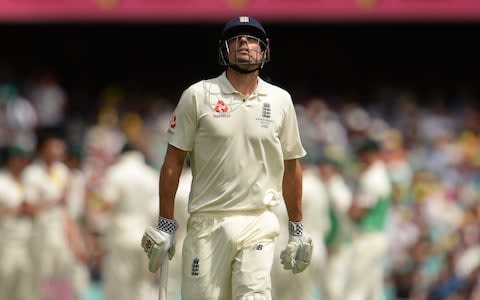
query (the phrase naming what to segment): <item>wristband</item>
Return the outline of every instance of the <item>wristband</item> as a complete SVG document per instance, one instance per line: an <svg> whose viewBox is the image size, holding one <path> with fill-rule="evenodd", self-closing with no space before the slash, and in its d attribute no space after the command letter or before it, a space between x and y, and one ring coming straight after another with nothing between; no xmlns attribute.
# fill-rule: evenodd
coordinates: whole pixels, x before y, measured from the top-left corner
<svg viewBox="0 0 480 300"><path fill-rule="evenodd" d="M159 217L157 228L157 230L158 230L171 234L175 233L175 232L177 228L177 222L174 220L168 219L163 217Z"/></svg>
<svg viewBox="0 0 480 300"><path fill-rule="evenodd" d="M303 235L303 231L304 225L302 222L297 222L289 221L288 226L290 235L297 236L301 236Z"/></svg>

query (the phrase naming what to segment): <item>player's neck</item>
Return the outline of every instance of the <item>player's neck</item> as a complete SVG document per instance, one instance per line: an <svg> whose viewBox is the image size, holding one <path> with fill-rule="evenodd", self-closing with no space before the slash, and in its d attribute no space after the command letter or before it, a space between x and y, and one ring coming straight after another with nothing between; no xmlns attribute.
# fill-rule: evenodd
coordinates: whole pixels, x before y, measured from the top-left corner
<svg viewBox="0 0 480 300"><path fill-rule="evenodd" d="M21 176L23 169L23 168L15 166L8 166L7 168L7 172L15 179L19 179Z"/></svg>
<svg viewBox="0 0 480 300"><path fill-rule="evenodd" d="M255 92L258 84L258 71L252 72L253 73L243 74L238 72L228 67L226 74L229 81L236 90L241 93L246 97L248 97Z"/></svg>
<svg viewBox="0 0 480 300"><path fill-rule="evenodd" d="M48 159L44 157L41 157L40 159L43 164L44 164L47 169L50 169L53 165L55 162L54 160Z"/></svg>

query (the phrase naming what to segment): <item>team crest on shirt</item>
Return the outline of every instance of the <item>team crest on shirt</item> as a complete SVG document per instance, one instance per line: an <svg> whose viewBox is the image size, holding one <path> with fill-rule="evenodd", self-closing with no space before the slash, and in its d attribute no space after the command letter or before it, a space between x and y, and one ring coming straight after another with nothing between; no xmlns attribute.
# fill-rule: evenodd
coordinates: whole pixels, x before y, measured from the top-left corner
<svg viewBox="0 0 480 300"><path fill-rule="evenodd" d="M266 103L263 103L262 113L262 117L264 118L268 118L268 120L271 116L271 110L270 103L264 102Z"/></svg>
<svg viewBox="0 0 480 300"><path fill-rule="evenodd" d="M273 120L271 118L271 107L270 103L264 101L262 109L262 116L255 119L260 122L260 126L263 128L269 128L270 124L274 123L273 122Z"/></svg>
<svg viewBox="0 0 480 300"><path fill-rule="evenodd" d="M200 270L199 262L200 262L198 258L195 257L192 262L192 268L191 275L194 276L199 276L199 268Z"/></svg>

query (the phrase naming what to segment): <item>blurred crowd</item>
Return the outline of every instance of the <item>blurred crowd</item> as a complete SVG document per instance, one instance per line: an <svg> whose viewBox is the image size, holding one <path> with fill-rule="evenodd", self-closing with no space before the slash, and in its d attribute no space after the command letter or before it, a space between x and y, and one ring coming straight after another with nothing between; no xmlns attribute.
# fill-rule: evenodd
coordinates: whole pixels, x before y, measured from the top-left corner
<svg viewBox="0 0 480 300"><path fill-rule="evenodd" d="M480 113L477 98L465 88L450 96L439 87L422 98L415 91L401 90L385 87L378 91L375 98L365 104L350 100L337 102L313 97L304 105L299 105L297 109L303 141L309 154L305 161L306 165L317 164L319 160L326 157L332 160L354 194L358 178L358 158L355 153L356 143L366 137L374 139L382 145L381 157L387 168L392 186L392 202L386 230L389 242L389 254L386 260L385 295L387 299L480 299L478 292L480 245L479 203Z"/></svg>
<svg viewBox="0 0 480 300"><path fill-rule="evenodd" d="M157 97L131 99L120 87L108 86L98 97L86 115L76 113L68 94L54 74L46 73L23 85L0 81L0 141L2 165L0 182L0 299L56 300L125 299L155 299L158 275L148 273L147 261L139 245L144 228L155 223L158 207L158 174L167 145L167 131L176 100ZM326 299L325 282L337 277L336 273L325 274L332 251L326 237L333 227L329 214L327 195L322 194L320 185L329 185L321 169L327 161L342 179L346 193L355 196L360 175L359 158L355 149L367 138L380 144L380 157L387 170L392 188L391 205L387 220L388 254L384 262L385 274L383 279L385 299L423 299L427 300L480 299L480 154L480 108L475 94L463 89L447 94L439 87L425 95L413 90L381 87L370 100L351 97L310 97L295 102L302 141L308 153L304 160L304 205L307 209L305 223L317 242L314 264L308 274L298 275L296 289L287 284L289 291L284 289L282 270L274 267L273 289L278 288L277 299L300 299L287 294L302 288L311 299ZM191 175L187 164L177 194L176 217L181 225L187 223L186 205ZM176 256L172 264L169 291L172 299L179 299L180 261ZM177 248L181 248L182 227L179 228ZM279 209L280 218L285 218L286 211Z"/></svg>

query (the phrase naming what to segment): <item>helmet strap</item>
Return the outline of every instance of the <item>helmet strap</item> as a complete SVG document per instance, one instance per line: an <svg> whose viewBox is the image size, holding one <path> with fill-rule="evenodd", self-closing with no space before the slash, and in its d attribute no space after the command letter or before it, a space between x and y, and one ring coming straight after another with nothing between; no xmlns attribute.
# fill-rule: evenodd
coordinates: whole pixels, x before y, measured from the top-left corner
<svg viewBox="0 0 480 300"><path fill-rule="evenodd" d="M258 70L261 70L261 68L260 66L254 69L250 70L246 70L239 67L238 65L234 64L229 64L228 66L239 73L244 74L249 74L254 72Z"/></svg>

